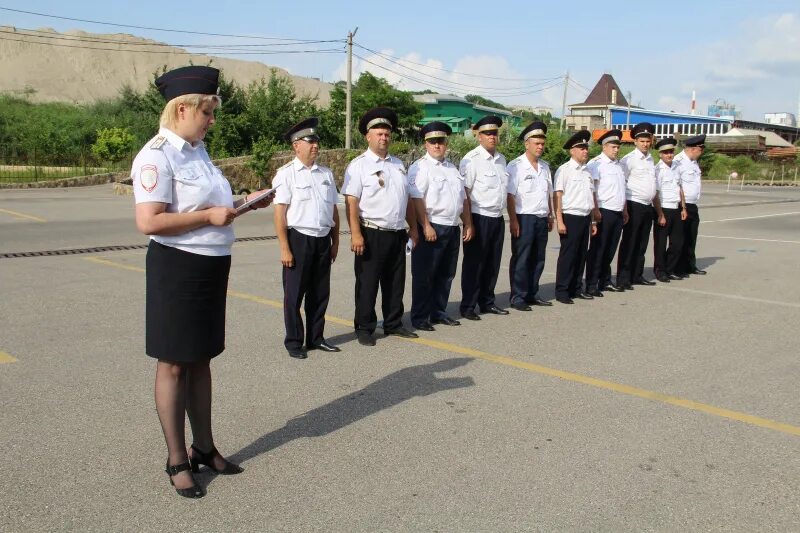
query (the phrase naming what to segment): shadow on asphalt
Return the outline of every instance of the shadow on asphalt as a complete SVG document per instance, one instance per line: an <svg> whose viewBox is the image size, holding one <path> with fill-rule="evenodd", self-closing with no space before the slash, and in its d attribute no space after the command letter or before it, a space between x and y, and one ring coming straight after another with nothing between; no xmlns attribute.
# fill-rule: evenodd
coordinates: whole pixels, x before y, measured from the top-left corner
<svg viewBox="0 0 800 533"><path fill-rule="evenodd" d="M236 464L245 462L300 438L321 437L327 435L378 412L395 406L413 398L426 396L449 390L474 386L475 382L472 377L437 377L437 373L446 372L470 363L473 359L463 357L446 359L433 363L408 367L392 373L368 385L360 390L348 394L290 420L281 428L266 434L227 458ZM201 475L196 475L196 481L205 489L217 476L206 468Z"/></svg>

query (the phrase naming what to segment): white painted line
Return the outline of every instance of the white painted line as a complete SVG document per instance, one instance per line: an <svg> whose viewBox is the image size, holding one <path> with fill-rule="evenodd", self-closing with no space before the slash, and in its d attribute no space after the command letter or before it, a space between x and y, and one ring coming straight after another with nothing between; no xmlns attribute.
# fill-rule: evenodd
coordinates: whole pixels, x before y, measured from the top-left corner
<svg viewBox="0 0 800 533"><path fill-rule="evenodd" d="M707 223L721 222L734 221L747 220L754 219L767 218L771 217L784 216L800 214L800 210L795 212L792 212L773 214L764 215L747 217L733 218L716 220L704 221L701 220L700 224Z"/></svg>
<svg viewBox="0 0 800 533"><path fill-rule="evenodd" d="M786 240L765 239L761 238L734 237L727 236L705 235L698 235L699 237L710 238L723 239L738 240L755 241L760 242L783 243L796 244L800 244L800 241Z"/></svg>
<svg viewBox="0 0 800 533"><path fill-rule="evenodd" d="M800 309L800 303L794 303L769 300L738 295L698 290L694 289L673 287L662 284L659 284L655 287L662 289L681 292L712 296L750 302L794 308Z"/></svg>

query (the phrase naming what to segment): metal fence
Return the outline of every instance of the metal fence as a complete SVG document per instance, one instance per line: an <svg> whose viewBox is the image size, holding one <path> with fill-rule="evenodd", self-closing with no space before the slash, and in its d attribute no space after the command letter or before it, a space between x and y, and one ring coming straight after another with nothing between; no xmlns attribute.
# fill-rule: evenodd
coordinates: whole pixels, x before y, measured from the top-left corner
<svg viewBox="0 0 800 533"><path fill-rule="evenodd" d="M47 181L112 172L117 172L129 169L135 153L131 153L120 161L114 162L107 162L97 161L93 156L89 146L83 147L75 156L55 156L51 154L45 154L34 149L28 150L21 146L15 145L0 145L0 183L21 183L37 181Z"/></svg>

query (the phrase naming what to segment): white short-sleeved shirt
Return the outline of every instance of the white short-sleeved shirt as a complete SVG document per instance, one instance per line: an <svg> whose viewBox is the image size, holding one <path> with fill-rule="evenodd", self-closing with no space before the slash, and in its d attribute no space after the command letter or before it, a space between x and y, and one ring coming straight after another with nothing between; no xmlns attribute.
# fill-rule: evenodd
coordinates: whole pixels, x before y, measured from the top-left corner
<svg viewBox="0 0 800 533"><path fill-rule="evenodd" d="M619 212L624 211L626 200L626 183L624 171L619 161L610 159L606 154L602 153L587 163L587 168L592 176L597 194L598 207L604 209Z"/></svg>
<svg viewBox="0 0 800 533"><path fill-rule="evenodd" d="M405 218L410 189L408 177L404 166L399 159L390 155L385 158L381 158L368 149L365 153L353 159L346 169L342 189L342 193L359 199L360 217L382 228L394 230L401 230L406 228Z"/></svg>
<svg viewBox="0 0 800 533"><path fill-rule="evenodd" d="M680 175L674 170L674 166L669 166L660 160L656 167L656 178L660 204L663 208L674 209L680 205L680 194L681 186Z"/></svg>
<svg viewBox="0 0 800 533"><path fill-rule="evenodd" d="M466 195L463 178L456 167L448 160L440 161L427 154L410 165L408 173L411 189L410 197L424 199L428 218L431 223L449 226L458 226Z"/></svg>
<svg viewBox="0 0 800 533"><path fill-rule="evenodd" d="M278 170L271 186L276 189L274 203L289 206L286 214L288 227L292 228L305 235L316 237L325 237L335 225L333 215L338 198L334 177L330 169L313 163L311 167L307 167L296 157L295 159Z"/></svg>
<svg viewBox="0 0 800 533"><path fill-rule="evenodd" d="M686 203L697 204L700 199L702 190L701 179L701 170L697 161L690 160L683 151L674 157L673 164L673 170L678 173L684 193Z"/></svg>
<svg viewBox="0 0 800 533"><path fill-rule="evenodd" d="M157 136L150 140L134 159L131 172L136 203L155 202L167 204L166 213L185 213L198 211L213 207L233 208L233 199L230 184L209 158L203 142L192 145L167 128L161 127ZM151 239L167 246L202 255L217 256L230 255L232 245L235 239L233 227L206 225L178 235L170 236L152 235Z"/></svg>
<svg viewBox="0 0 800 533"><path fill-rule="evenodd" d="M508 181L508 194L514 195L515 213L534 215L541 217L547 217L550 213L549 199L553 191L551 171L548 163L540 159L537 163L538 169L533 167L525 152L507 165Z"/></svg>
<svg viewBox="0 0 800 533"><path fill-rule="evenodd" d="M458 168L465 181L465 186L469 191L472 213L490 217L501 217L507 202L507 181L506 160L504 156L497 151L493 156L481 145L466 154L462 159Z"/></svg>
<svg viewBox="0 0 800 533"><path fill-rule="evenodd" d="M647 205L651 205L652 201L656 194L655 171L655 165L651 153L644 154L637 148L622 158L620 162L626 178L626 198L641 204Z"/></svg>
<svg viewBox="0 0 800 533"><path fill-rule="evenodd" d="M594 208L594 182L591 175L585 165L581 165L573 159L560 166L556 172L554 190L557 192L562 191L561 206L562 213L581 216L588 216Z"/></svg>

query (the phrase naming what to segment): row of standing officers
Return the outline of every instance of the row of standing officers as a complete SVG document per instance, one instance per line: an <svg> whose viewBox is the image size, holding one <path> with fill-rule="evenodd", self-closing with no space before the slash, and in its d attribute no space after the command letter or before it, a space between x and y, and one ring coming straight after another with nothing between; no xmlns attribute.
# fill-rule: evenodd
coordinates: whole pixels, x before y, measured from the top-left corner
<svg viewBox="0 0 800 533"><path fill-rule="evenodd" d="M548 126L534 121L519 134L526 151L510 163L496 150L502 119L489 115L472 126L480 144L463 157L458 168L445 157L451 128L443 122L431 122L421 129L427 154L408 167L388 152L399 119L394 111L380 107L366 112L359 121L359 130L366 138L368 149L348 164L342 187L355 260L354 326L359 343L374 347L378 321L375 307L380 289L384 334L415 338L417 334L402 326L407 253L411 253L412 285L411 325L418 330L433 331L435 325L460 326L446 309L463 242L460 314L463 319L480 320L480 313L509 314L496 303L495 294L506 230L504 212L508 212L512 254L509 267L511 308L521 311L552 304L538 295L549 232L556 226L560 241L555 290L556 301L568 304L603 296L603 292L632 290L634 285L654 285L644 277L645 255L652 227L654 237L654 272L661 283L704 272L697 267L694 251L699 221L700 171L697 161L703 150L704 135L685 140L685 150L675 157L676 140L667 138L655 144L661 161L656 165L650 152L654 126L643 122L631 130L636 149L618 160L622 131L612 129L599 139L603 153L588 162L589 131L577 132L564 145L571 158L554 173L542 158ZM285 134L297 157L279 169L275 177L275 223L281 247L284 291L285 347L292 357L304 359L308 350L340 351L324 338L325 313L330 295L330 268L338 253L339 237L338 196L332 171L315 163L320 149L316 118L300 122ZM611 264L615 253L618 257L615 283L611 278ZM299 311L305 305L305 327Z"/></svg>

